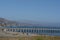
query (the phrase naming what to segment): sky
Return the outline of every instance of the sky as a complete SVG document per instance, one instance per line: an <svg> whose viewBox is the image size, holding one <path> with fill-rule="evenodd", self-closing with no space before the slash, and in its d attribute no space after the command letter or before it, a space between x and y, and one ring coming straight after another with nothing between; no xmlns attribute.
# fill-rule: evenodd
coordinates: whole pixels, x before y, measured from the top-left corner
<svg viewBox="0 0 60 40"><path fill-rule="evenodd" d="M0 17L13 20L28 20L42 22L44 22L47 23L45 22L50 23L60 23L60 0L0 0Z"/></svg>

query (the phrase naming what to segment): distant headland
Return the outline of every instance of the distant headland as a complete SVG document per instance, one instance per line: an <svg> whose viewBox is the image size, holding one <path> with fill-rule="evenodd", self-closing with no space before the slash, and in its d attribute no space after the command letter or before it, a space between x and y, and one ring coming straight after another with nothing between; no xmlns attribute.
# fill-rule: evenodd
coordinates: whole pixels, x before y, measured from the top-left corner
<svg viewBox="0 0 60 40"><path fill-rule="evenodd" d="M42 23L30 21L23 21L19 20L21 21L17 21L13 20L15 21L3 18L0 18L0 26L4 26L2 27L7 26L43 26L56 27L60 27L60 23Z"/></svg>

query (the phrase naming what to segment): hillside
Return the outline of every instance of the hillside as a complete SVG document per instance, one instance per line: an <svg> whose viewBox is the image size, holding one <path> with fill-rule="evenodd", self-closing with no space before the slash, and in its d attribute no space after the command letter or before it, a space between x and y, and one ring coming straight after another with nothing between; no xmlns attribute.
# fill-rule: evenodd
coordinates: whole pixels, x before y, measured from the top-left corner
<svg viewBox="0 0 60 40"><path fill-rule="evenodd" d="M9 20L4 18L0 18L0 26L31 26L33 24L24 23L20 22L22 23L15 21Z"/></svg>

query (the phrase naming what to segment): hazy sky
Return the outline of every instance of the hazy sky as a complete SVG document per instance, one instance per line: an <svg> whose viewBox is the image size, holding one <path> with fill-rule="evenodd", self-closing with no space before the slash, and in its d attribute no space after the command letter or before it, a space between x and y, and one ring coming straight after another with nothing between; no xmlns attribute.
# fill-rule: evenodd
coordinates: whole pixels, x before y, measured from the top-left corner
<svg viewBox="0 0 60 40"><path fill-rule="evenodd" d="M60 0L0 0L0 17L1 17L13 20L29 20L43 22L56 22L54 23L58 22L56 23L60 22Z"/></svg>

